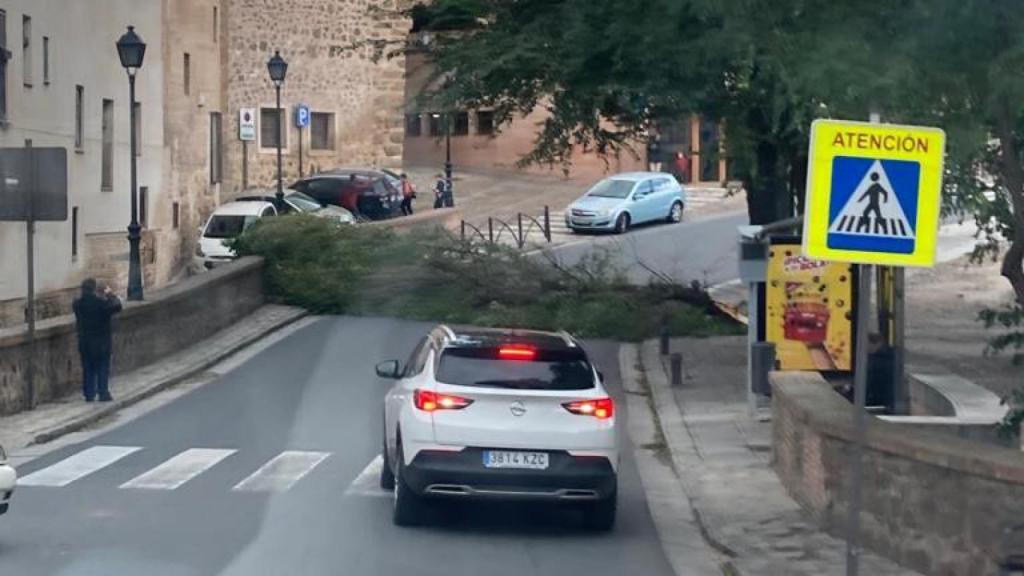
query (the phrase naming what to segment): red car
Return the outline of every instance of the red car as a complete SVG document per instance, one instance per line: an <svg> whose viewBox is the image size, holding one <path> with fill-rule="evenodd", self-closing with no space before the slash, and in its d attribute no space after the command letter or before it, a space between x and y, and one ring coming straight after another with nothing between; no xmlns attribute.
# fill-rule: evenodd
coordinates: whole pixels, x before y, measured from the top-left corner
<svg viewBox="0 0 1024 576"><path fill-rule="evenodd" d="M369 169L341 169L314 175L294 183L290 188L304 193L324 205L333 205L343 207L362 219L379 220L391 218L400 214L401 188L393 182L394 178L384 171Z"/></svg>

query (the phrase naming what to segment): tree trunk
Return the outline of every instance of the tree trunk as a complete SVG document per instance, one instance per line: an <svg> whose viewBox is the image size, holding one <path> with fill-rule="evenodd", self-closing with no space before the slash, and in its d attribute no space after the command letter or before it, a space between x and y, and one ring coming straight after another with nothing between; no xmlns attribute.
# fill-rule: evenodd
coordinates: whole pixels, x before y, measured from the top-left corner
<svg viewBox="0 0 1024 576"><path fill-rule="evenodd" d="M997 114L997 133L1000 141L1002 172L1008 190L1013 212L1013 237L1009 239L1010 247L1004 256L1000 273L1008 279L1013 289L1018 304L1024 305L1024 169L1021 165L1014 129L1014 123L1008 103L1002 101Z"/></svg>

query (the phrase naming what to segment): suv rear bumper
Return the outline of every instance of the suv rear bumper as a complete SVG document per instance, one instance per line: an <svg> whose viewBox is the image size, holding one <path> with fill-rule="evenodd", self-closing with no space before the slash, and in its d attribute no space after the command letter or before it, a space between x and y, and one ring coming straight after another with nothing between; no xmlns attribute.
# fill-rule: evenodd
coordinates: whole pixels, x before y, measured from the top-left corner
<svg viewBox="0 0 1024 576"><path fill-rule="evenodd" d="M403 470L403 477L410 488L418 494L425 496L573 501L598 500L612 496L616 489L616 473L610 461L606 457L574 456L565 451L546 451L549 455L549 467L544 470L497 468L486 468L483 463L483 448L467 448L459 452L421 451Z"/></svg>

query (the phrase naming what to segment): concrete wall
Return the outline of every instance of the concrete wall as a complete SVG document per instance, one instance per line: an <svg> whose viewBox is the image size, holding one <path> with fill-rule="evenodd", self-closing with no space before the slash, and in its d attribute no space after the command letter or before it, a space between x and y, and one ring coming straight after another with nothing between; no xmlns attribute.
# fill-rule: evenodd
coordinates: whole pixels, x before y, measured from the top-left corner
<svg viewBox="0 0 1024 576"><path fill-rule="evenodd" d="M263 291L262 260L255 258L245 258L237 262L150 293L146 302L128 304L117 318L114 329L113 374L120 373L149 364L199 341L230 325L259 307L264 301ZM43 401L59 397L80 388L81 372L77 349L77 339L73 317L63 316L43 321L38 325L36 351L36 401ZM27 354L26 334L24 326L0 330L0 414L10 414L22 408L25 398L25 374Z"/></svg>
<svg viewBox="0 0 1024 576"><path fill-rule="evenodd" d="M159 196L163 185L163 73L161 0L0 0L0 7L6 14L7 48L11 53L6 82L8 97L7 121L0 124L0 146L20 147L30 138L35 146L65 147L68 151L69 174L68 221L41 223L37 226L36 247L37 263L36 286L39 293L61 290L76 283L99 267L112 274L108 281L118 285L128 269L126 233L130 207L128 81L113 45L130 23L150 47L137 81L137 97L142 107L142 152L138 161L140 186L148 186L153 200ZM23 319L21 300L26 294L25 224L0 222L0 310L0 326ZM101 190L102 99L114 100L113 189ZM25 51L22 47L22 16L31 17L31 88L24 83ZM75 149L76 85L84 87L84 144L79 150ZM123 248L113 254L90 247L114 232L122 238ZM78 256L72 256L72 208L78 207ZM44 81L43 37L49 38L49 84Z"/></svg>
<svg viewBox="0 0 1024 576"><path fill-rule="evenodd" d="M239 193L242 179L242 145L238 138L238 114L240 108L257 108L257 132L260 133L259 107L275 107L275 91L265 64L277 49L290 65L282 92L282 106L288 116L284 166L285 186L298 177L298 131L294 123L294 107L303 102L314 111L334 114L334 150L311 151L309 128L303 131L304 173L314 166L324 170L347 165L399 167L402 155L402 108L404 61L400 58L375 60L375 42L385 46L385 52L395 49L403 43L412 22L398 13L398 0L291 0L287 2L268 2L264 0L226 0L229 35L226 57L228 76L226 124L229 144L225 164L232 186L228 196ZM259 137L247 147L249 187L276 185L276 148L263 145Z"/></svg>
<svg viewBox="0 0 1024 576"><path fill-rule="evenodd" d="M1024 531L1020 530L1024 513L1024 455L1019 451L970 441L869 417L864 464L862 535L865 546L908 567L933 576L977 576L997 574L999 564L1010 554L1024 550ZM816 373L774 373L771 377L773 388L773 439L775 468L787 490L832 534L842 537L847 513L850 450L853 436L853 407L841 397Z"/></svg>

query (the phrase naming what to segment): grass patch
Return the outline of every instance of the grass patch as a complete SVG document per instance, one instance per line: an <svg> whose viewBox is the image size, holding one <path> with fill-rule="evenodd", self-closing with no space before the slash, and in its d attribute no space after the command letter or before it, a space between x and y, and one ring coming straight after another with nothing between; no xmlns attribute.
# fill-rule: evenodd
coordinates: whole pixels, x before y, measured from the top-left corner
<svg viewBox="0 0 1024 576"><path fill-rule="evenodd" d="M657 336L664 323L672 336L708 336L739 333L741 327L716 309L704 290L694 286L661 285L635 286L628 284L610 252L598 250L574 266L565 266L551 258L526 256L512 249L483 243L465 242L443 233L410 235L398 235L378 229L338 226L321 218L292 216L259 222L234 244L239 254L265 257L268 289L276 299L321 313L391 316L411 319L473 325L566 330L581 337L637 341Z"/></svg>

